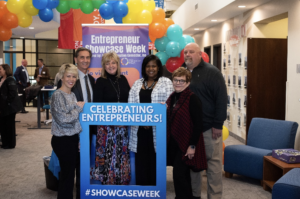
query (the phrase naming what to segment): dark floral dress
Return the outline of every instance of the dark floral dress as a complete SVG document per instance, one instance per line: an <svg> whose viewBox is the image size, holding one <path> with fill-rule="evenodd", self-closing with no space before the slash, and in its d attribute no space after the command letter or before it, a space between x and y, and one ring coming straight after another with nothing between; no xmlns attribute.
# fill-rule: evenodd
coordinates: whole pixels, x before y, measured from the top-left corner
<svg viewBox="0 0 300 199"><path fill-rule="evenodd" d="M98 126L97 129L96 147L96 151L95 168L92 169L92 177L94 180L98 180L102 182L102 184L115 185L128 185L131 179L130 172L130 162L128 146L128 134L127 127L123 126Z"/></svg>

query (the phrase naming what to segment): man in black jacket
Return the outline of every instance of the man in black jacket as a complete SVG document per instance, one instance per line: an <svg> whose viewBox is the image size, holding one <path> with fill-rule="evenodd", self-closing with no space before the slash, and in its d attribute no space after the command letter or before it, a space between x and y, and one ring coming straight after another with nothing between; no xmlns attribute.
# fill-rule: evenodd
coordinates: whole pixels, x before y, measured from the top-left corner
<svg viewBox="0 0 300 199"><path fill-rule="evenodd" d="M217 67L203 61L200 49L198 45L194 43L189 43L184 49L184 57L186 68L192 72L192 79L190 84L190 88L200 99L202 103L203 117L203 124L202 131L203 133L205 146L207 163L207 179L208 183L207 198L212 199L222 199L222 129L223 123L226 119L227 107L227 91L224 79ZM200 173L191 171L193 194L194 198L201 198L201 184L202 178Z"/></svg>
<svg viewBox="0 0 300 199"><path fill-rule="evenodd" d="M29 112L25 110L26 103L26 99L25 88L29 87L30 85L29 79L29 75L27 69L27 60L25 59L22 60L22 65L18 67L17 68L14 74L14 76L16 80L18 89L18 93L21 94L22 94L22 100L23 108L21 112L22 113L27 113Z"/></svg>

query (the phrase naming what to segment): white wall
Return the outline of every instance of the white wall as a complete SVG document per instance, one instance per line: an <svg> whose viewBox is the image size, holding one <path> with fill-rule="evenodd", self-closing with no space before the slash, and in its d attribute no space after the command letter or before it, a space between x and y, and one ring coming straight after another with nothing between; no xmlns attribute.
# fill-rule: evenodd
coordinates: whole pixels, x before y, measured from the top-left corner
<svg viewBox="0 0 300 199"><path fill-rule="evenodd" d="M58 39L58 29L53 29L53 30L42 32L35 35L35 38L41 38L45 39L43 38L52 39Z"/></svg>

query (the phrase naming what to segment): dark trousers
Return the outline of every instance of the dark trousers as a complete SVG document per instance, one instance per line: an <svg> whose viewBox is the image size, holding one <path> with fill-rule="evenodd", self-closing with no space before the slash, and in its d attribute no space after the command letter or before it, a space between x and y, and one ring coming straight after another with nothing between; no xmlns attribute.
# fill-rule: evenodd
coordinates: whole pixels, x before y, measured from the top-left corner
<svg viewBox="0 0 300 199"><path fill-rule="evenodd" d="M145 185L143 186L151 185L155 186L156 184L156 155L153 142L153 132L152 127L149 129L145 129L141 126L138 131L138 137L137 152L135 156L136 181L136 185Z"/></svg>
<svg viewBox="0 0 300 199"><path fill-rule="evenodd" d="M42 109L44 105L48 105L49 103L48 95L48 91L39 91L41 92L40 95L40 106Z"/></svg>
<svg viewBox="0 0 300 199"><path fill-rule="evenodd" d="M168 165L172 165L173 167L173 180L175 191L176 198L174 199L192 199L193 197L192 193L192 189L190 173L190 169L182 160L182 152L178 146L178 145L175 140L171 137L168 144L167 151L167 159Z"/></svg>
<svg viewBox="0 0 300 199"><path fill-rule="evenodd" d="M15 148L16 144L16 138L15 123L15 119L16 113L15 113L2 117L0 117L0 128L2 143L2 147Z"/></svg>
<svg viewBox="0 0 300 199"><path fill-rule="evenodd" d="M53 136L51 142L52 147L58 158L60 163L61 170L59 176L59 183L58 194L57 199L73 199L73 192L74 184L75 170L76 168L76 176L81 174L80 173L80 169L78 168L79 158L79 151L78 147L79 139L78 134L71 136L65 136L59 137L57 136ZM80 188L80 184L79 178L76 178L76 188ZM79 190L77 189L76 194L78 199L79 198L80 198Z"/></svg>
<svg viewBox="0 0 300 199"><path fill-rule="evenodd" d="M22 111L25 111L26 103L26 94L24 89L27 88L22 85L18 83L17 85L18 87L18 93L21 94L22 94L21 100L22 102L23 107Z"/></svg>

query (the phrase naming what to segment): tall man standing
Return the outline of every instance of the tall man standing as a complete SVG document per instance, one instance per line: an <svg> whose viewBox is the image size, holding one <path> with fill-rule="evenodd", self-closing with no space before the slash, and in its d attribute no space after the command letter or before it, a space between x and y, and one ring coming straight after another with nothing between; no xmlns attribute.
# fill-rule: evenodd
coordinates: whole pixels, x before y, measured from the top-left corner
<svg viewBox="0 0 300 199"><path fill-rule="evenodd" d="M192 79L190 84L190 88L200 99L202 103L203 117L203 133L206 153L207 165L208 167L206 172L207 176L207 199L222 199L222 127L226 118L227 104L227 91L224 79L220 71L214 66L203 61L200 49L198 45L194 43L189 43L184 49L184 58L187 69L192 72ZM201 198L201 187L202 177L200 172L195 172L191 171L192 186L194 198Z"/></svg>
<svg viewBox="0 0 300 199"><path fill-rule="evenodd" d="M23 59L21 63L22 65L18 67L17 68L14 74L14 76L16 80L18 89L18 93L21 94L22 94L22 98L23 110L20 112L23 113L27 113L29 112L25 110L26 103L26 99L25 88L29 87L30 86L29 75L27 69L27 60L25 59Z"/></svg>
<svg viewBox="0 0 300 199"><path fill-rule="evenodd" d="M38 66L35 71L34 77L36 80L38 85L44 86L48 84L48 81L50 77L49 69L44 65L44 63L43 59L38 59L37 63L38 65ZM42 95L40 96L44 96L45 104L49 104L48 99L48 92L42 92ZM40 98L40 104L42 108L44 104L43 101L43 97ZM41 111L44 111L44 109L41 109Z"/></svg>

